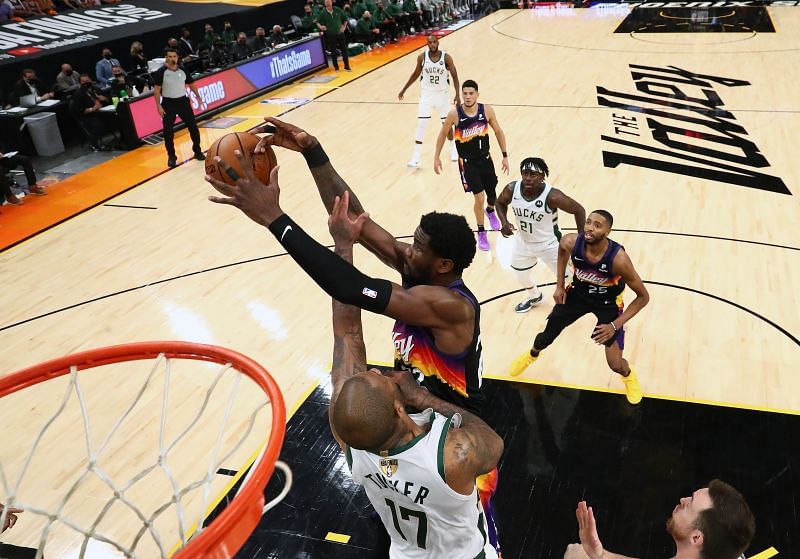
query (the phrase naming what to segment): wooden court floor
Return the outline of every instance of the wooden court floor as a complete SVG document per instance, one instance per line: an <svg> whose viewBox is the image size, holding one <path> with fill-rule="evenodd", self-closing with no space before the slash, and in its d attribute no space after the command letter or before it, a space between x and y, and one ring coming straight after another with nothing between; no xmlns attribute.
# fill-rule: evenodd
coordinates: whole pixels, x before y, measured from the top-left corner
<svg viewBox="0 0 800 559"><path fill-rule="evenodd" d="M793 142L800 132L800 94L792 85L799 80L800 9L775 7L768 10L777 33L613 34L628 9L549 9L497 12L443 38L440 46L454 57L461 78L479 82L481 101L492 104L507 135L512 171L500 184L518 177L514 169L525 156L543 156L551 170L550 181L590 209L605 208L615 215L613 238L623 243L651 293L651 304L629 323L625 354L637 369L645 396L800 414L800 389L794 368L800 357L800 304L795 286L800 284L800 236L796 224L800 173ZM193 161L114 198L115 207L100 206L0 254L4 289L0 295L0 370L5 372L80 349L139 340L178 339L230 346L262 362L278 380L289 407L299 403L326 375L331 353L329 299L287 258L271 235L234 210L209 204L202 164ZM446 163L441 177L432 173L433 124L427 131L422 169L407 169L415 127L416 93L399 102L396 96L414 66L411 53L284 115L320 138L334 164L376 220L398 237L411 236L422 212L441 210L471 215L471 199L461 191L455 164ZM464 278L482 302L482 329L486 375L500 380L513 357L530 345L553 304L547 285L545 303L524 316L513 313L518 287L509 269L510 241L493 232L491 253L479 253ZM606 367L603 352L590 342L591 320L577 322L521 377L522 381L621 393L621 383ZM319 240L328 243L325 214L301 156L279 152L282 207ZM365 314L365 333L370 362L391 361L390 320ZM355 264L367 274L398 279L366 251L356 251ZM13 411L21 424L35 404L21 401ZM4 464L17 452L5 445L0 452ZM539 283L551 284L550 272L540 269Z"/></svg>

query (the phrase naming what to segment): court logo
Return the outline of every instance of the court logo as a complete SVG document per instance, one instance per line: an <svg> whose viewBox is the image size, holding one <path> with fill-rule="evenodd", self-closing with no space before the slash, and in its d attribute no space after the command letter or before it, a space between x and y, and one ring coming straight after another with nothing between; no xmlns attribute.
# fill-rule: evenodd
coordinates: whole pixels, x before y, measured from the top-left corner
<svg viewBox="0 0 800 559"><path fill-rule="evenodd" d="M605 167L614 168L624 164L783 194L792 194L781 178L762 172L771 165L755 143L748 138L749 134L725 105L718 91L723 88L736 88L752 85L747 80L700 74L673 66L657 67L630 64L630 70L637 93L614 91L597 85L598 104L613 109L608 133L600 135L604 143L603 160Z"/></svg>

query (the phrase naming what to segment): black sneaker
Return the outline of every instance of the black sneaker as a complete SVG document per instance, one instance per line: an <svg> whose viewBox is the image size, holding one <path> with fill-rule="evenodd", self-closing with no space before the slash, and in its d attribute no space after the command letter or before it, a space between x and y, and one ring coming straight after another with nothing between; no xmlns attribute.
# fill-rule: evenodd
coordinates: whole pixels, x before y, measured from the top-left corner
<svg viewBox="0 0 800 559"><path fill-rule="evenodd" d="M206 157L203 152L196 152L194 155L194 159L199 161L203 161L207 158Z"/></svg>
<svg viewBox="0 0 800 559"><path fill-rule="evenodd" d="M177 167L177 161L175 157L171 157L169 158L168 159L168 164L167 162L168 167L173 168Z"/></svg>
<svg viewBox="0 0 800 559"><path fill-rule="evenodd" d="M529 311L543 300L543 292L538 297L526 300L522 302L515 306L515 312L520 313L525 313Z"/></svg>

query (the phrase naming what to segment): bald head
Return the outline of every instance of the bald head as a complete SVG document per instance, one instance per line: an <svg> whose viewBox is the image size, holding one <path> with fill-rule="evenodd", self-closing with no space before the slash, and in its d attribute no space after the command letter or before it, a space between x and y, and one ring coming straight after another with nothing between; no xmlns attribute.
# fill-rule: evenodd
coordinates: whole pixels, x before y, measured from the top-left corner
<svg viewBox="0 0 800 559"><path fill-rule="evenodd" d="M345 382L334 406L332 420L337 434L350 446L357 449L380 450L382 445L390 439L398 426L403 409L403 403L398 389L393 381L377 373L367 372L352 377Z"/></svg>

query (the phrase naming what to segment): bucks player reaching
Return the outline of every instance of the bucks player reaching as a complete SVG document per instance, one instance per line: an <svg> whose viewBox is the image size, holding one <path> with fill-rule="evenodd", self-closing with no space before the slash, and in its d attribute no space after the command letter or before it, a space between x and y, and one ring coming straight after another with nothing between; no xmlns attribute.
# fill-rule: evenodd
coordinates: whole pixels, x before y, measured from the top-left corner
<svg viewBox="0 0 800 559"><path fill-rule="evenodd" d="M438 38L430 34L427 39L428 49L417 57L415 69L398 95L398 99L402 101L406 90L419 78L421 91L418 109L418 123L413 154L407 166L416 168L420 166L421 150L425 132L429 121L434 111L438 111L440 119L444 121L448 114L453 103L460 104L459 87L459 81L456 68L451 56L443 51L439 50ZM458 156L453 139L452 129L448 134L448 138L451 142L451 160L456 161ZM456 93L452 104L448 93L450 82L448 72L452 77Z"/></svg>
<svg viewBox="0 0 800 559"><path fill-rule="evenodd" d="M520 165L521 179L508 183L496 200L497 213L502 225L501 232L504 237L514 236L511 265L519 282L526 288L523 299L515 308L516 313L525 313L543 300L543 295L537 286L534 275L535 267L538 261L544 262L553 273L557 273L558 247L562 235L558 223L558 209L573 215L578 230L582 229L586 216L583 206L544 180L549 174L549 168L543 159L530 157L523 160ZM514 213L516 227L508 221L507 212L509 205Z"/></svg>
<svg viewBox="0 0 800 559"><path fill-rule="evenodd" d="M393 559L452 558L455 549L464 558L496 558L497 554L487 538L487 527L475 482L475 477L494 469L502 454L504 441L476 415L437 398L416 383L410 373L397 371L385 376L375 369L368 370L359 309L333 300L334 351L331 375L333 386L329 414L332 433L345 452L354 482L362 486L392 539L389 556ZM334 211L328 223L335 241L335 252L348 262L352 261L352 248L359 235L357 222L350 221L345 213ZM410 415L405 412L406 405L426 411Z"/></svg>

